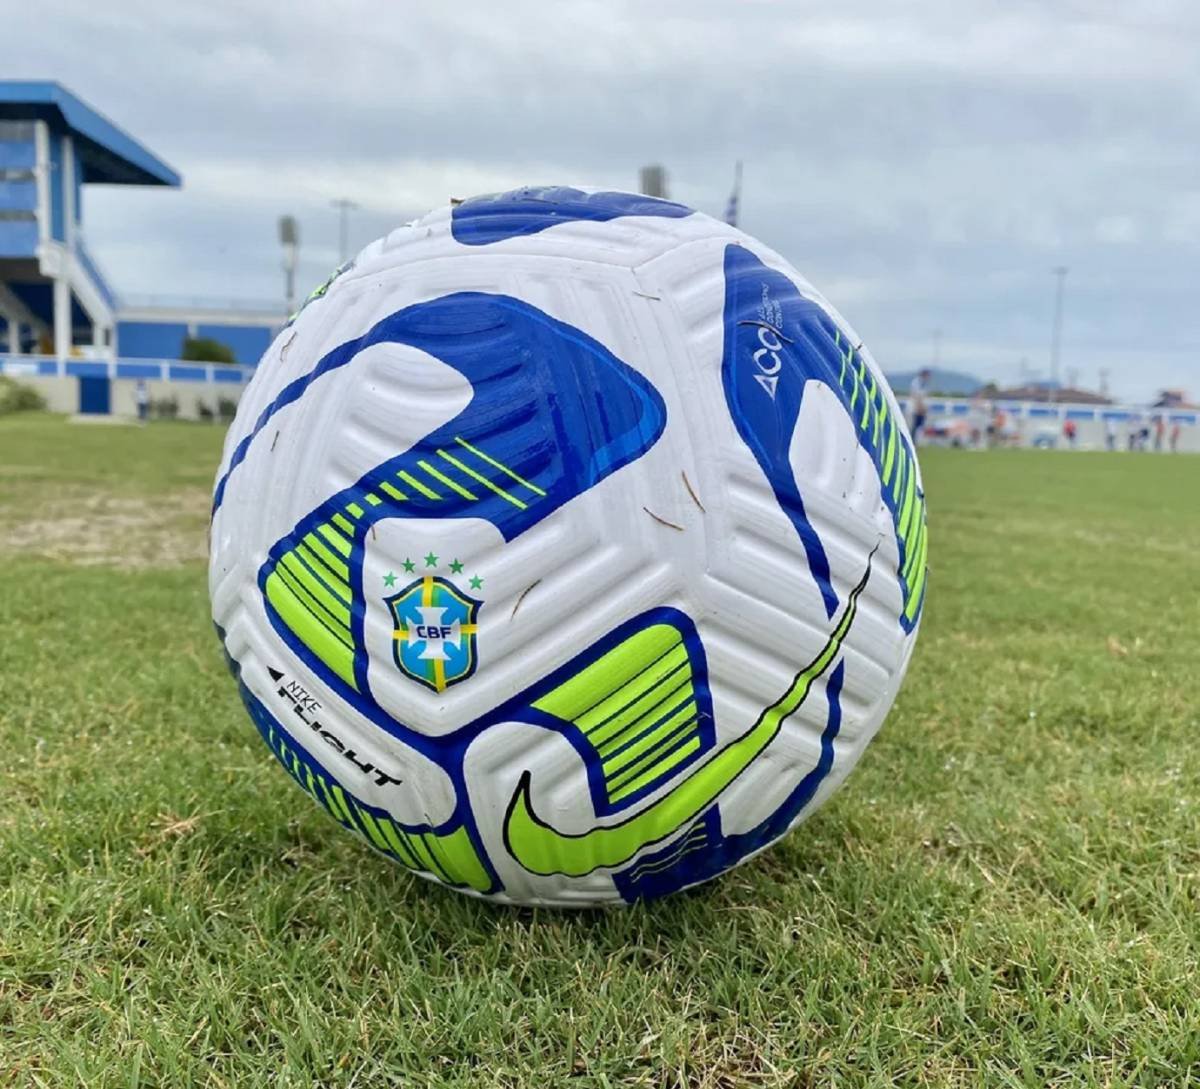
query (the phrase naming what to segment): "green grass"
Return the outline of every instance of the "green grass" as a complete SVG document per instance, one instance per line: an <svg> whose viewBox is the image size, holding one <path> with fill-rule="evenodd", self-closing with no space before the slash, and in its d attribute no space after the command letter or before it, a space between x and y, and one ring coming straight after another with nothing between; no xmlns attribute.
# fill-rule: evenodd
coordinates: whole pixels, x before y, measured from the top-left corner
<svg viewBox="0 0 1200 1089"><path fill-rule="evenodd" d="M1165 1086L1200 1080L1200 880L1198 642L1200 626L1200 459L1100 454L926 452L933 572L925 625L910 675L889 722L839 796L779 847L700 891L626 911L569 914L504 910L412 879L336 827L277 768L240 707L209 625L203 564L204 504L221 438L207 427L89 428L33 417L0 421L0 798L0 1084L7 1086L534 1086ZM68 518L86 496L125 515L121 546L76 539L42 549L19 528ZM147 539L179 546L160 555Z"/></svg>

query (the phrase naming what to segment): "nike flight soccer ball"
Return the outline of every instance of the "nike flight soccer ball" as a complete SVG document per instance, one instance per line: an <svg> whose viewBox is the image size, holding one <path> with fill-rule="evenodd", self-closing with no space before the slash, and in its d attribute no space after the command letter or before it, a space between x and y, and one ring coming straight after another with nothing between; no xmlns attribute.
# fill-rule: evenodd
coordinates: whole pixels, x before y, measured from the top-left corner
<svg viewBox="0 0 1200 1089"><path fill-rule="evenodd" d="M674 202L617 192L533 187L454 203L376 241L314 293L268 350L241 400L217 477L211 533L210 589L215 623L250 717L286 773L336 820L402 866L462 891L512 904L589 905L657 897L710 879L761 851L822 804L852 769L893 703L913 649L926 588L927 525L920 471L902 415L880 372L847 324L784 259L741 232Z"/></svg>

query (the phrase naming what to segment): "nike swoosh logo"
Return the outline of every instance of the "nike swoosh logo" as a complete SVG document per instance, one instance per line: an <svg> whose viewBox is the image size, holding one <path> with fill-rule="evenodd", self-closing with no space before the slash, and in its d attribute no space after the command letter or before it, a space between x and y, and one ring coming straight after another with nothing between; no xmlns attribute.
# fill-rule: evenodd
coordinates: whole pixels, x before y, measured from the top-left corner
<svg viewBox="0 0 1200 1089"><path fill-rule="evenodd" d="M858 601L870 578L874 549L863 577L850 594L842 616L822 650L795 678L781 699L766 709L751 727L663 797L620 823L595 827L585 832L574 834L561 832L540 818L532 808L530 771L525 770L509 805L504 824L504 840L509 853L525 869L535 874L582 877L597 869L618 867L646 848L674 834L709 807L776 738L784 720L800 707L816 682L838 658L855 617Z"/></svg>

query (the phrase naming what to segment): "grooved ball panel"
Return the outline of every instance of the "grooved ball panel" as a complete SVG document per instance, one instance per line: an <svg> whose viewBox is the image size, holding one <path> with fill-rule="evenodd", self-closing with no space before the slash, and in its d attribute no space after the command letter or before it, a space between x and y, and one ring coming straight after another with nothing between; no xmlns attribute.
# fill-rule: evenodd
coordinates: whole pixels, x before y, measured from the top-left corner
<svg viewBox="0 0 1200 1089"><path fill-rule="evenodd" d="M778 255L706 216L638 214L591 220L554 214L535 231L475 246L455 240L453 213L443 208L371 245L275 340L246 394L227 439L212 530L210 578L213 612L257 727L293 779L340 822L421 875L505 902L577 905L656 896L708 878L756 853L820 805L853 767L885 717L904 674L918 625L902 621L913 588L900 577L924 508L905 534L902 506L883 483L887 426L907 448L905 425L880 373L844 322ZM630 650L647 624L678 632L697 682L695 703L663 730L647 715L621 778L610 781L580 722L545 712L579 675L602 687L601 660ZM748 255L759 263L734 282L728 269ZM827 566L827 592L813 572L814 554Z"/></svg>

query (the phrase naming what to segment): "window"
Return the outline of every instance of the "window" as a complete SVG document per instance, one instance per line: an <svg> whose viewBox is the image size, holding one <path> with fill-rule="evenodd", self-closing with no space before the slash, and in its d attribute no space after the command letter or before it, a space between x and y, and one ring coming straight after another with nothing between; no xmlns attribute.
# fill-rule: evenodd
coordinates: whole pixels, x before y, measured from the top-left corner
<svg viewBox="0 0 1200 1089"><path fill-rule="evenodd" d="M30 143L34 141L35 135L35 123L31 121L0 121L0 141Z"/></svg>

